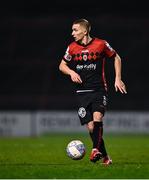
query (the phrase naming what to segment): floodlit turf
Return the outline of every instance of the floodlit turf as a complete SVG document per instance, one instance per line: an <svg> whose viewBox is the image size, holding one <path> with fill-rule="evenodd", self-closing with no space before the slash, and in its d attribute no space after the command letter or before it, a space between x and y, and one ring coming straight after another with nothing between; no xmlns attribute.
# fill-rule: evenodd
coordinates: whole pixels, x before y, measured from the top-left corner
<svg viewBox="0 0 149 180"><path fill-rule="evenodd" d="M111 135L109 134L105 136L105 143L110 154L113 160L113 164L109 167L105 167L100 164L100 161L95 164L89 161L89 156L91 148L91 143L88 134L50 134L52 135L41 136L43 137L21 138L0 138L0 178L3 179L9 178L28 179L37 178L44 179L46 178L51 179L65 179L69 178L70 179L74 178L83 179L91 179L98 178L96 179L104 178L109 179L109 178L113 179L117 178L118 179L140 178L141 179L145 178L149 178L149 135ZM67 157L65 149L69 141L74 139L79 139L84 142L87 151L84 159L80 160L72 160L68 157Z"/></svg>

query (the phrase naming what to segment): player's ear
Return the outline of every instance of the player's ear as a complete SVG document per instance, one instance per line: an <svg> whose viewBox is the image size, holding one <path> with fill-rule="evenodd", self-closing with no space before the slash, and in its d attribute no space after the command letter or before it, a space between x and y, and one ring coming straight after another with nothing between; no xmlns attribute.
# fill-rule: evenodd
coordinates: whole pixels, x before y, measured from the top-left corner
<svg viewBox="0 0 149 180"><path fill-rule="evenodd" d="M84 34L87 35L88 34L87 30L84 30Z"/></svg>

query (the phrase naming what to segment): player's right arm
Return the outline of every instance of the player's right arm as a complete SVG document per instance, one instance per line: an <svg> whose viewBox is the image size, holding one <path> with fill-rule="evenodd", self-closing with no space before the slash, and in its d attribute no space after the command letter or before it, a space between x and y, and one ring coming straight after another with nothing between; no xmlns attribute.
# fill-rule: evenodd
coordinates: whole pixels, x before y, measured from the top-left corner
<svg viewBox="0 0 149 180"><path fill-rule="evenodd" d="M76 73L76 72L69 68L68 64L67 63L67 62L62 59L59 66L59 70L65 74L68 75L70 75L72 81L76 83L82 83L81 76L80 78L79 74Z"/></svg>

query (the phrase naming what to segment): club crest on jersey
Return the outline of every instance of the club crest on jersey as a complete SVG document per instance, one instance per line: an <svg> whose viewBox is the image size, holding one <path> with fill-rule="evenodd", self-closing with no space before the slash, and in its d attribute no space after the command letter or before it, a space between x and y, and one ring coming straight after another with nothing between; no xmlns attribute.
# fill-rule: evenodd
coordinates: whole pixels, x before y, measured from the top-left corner
<svg viewBox="0 0 149 180"><path fill-rule="evenodd" d="M86 111L84 107L80 107L78 111L78 115L82 118L84 118L86 115Z"/></svg>
<svg viewBox="0 0 149 180"><path fill-rule="evenodd" d="M89 51L88 49L84 49L86 50L82 50L81 52L83 55L82 54L82 59L85 61L87 61L88 57L88 55L87 55Z"/></svg>
<svg viewBox="0 0 149 180"><path fill-rule="evenodd" d="M85 54L84 53L83 57L82 57L85 62L88 58L89 57Z"/></svg>

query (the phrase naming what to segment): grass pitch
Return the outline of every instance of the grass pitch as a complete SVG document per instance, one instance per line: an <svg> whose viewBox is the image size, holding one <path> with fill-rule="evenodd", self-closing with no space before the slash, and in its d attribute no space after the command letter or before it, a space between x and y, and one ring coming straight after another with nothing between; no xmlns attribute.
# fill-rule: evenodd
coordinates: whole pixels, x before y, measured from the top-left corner
<svg viewBox="0 0 149 180"><path fill-rule="evenodd" d="M81 179L128 179L138 179L149 178L149 135L111 135L109 134L104 137L106 146L109 153L113 160L113 164L111 166L105 167L100 164L100 161L95 164L89 161L89 157L91 149L91 143L88 134L51 134L40 137L24 138L0 138L0 179L8 179L12 178L19 179ZM66 147L69 142L74 139L79 139L85 143L86 149L86 153L85 157L81 160L71 160L66 154Z"/></svg>

